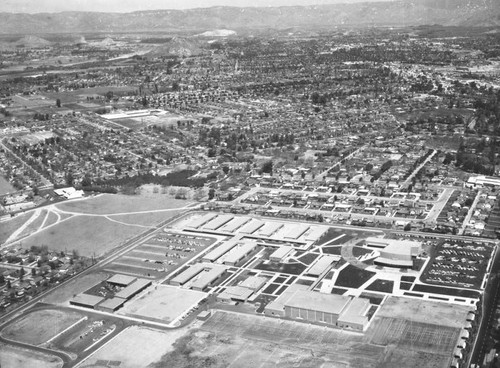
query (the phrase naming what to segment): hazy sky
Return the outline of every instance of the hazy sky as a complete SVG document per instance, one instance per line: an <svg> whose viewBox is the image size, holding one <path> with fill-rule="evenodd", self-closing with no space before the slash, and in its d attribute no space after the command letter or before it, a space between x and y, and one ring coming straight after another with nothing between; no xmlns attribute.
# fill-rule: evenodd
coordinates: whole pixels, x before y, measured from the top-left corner
<svg viewBox="0 0 500 368"><path fill-rule="evenodd" d="M89 11L112 12L128 12L140 10L169 9L183 9L209 7L222 5L227 6L276 6L299 5L309 5L339 3L348 3L374 1L389 1L387 0L0 0L0 12L23 12L30 13L49 12L72 11Z"/></svg>

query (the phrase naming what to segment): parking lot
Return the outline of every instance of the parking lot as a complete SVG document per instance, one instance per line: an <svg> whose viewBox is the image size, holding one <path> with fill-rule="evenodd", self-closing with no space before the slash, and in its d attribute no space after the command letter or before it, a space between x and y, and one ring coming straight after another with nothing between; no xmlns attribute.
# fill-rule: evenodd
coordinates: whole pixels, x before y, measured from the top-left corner
<svg viewBox="0 0 500 368"><path fill-rule="evenodd" d="M216 241L215 238L190 234L169 232L162 232L147 240L108 265L107 269L120 273L143 277L152 277L158 279L182 265L205 249Z"/></svg>

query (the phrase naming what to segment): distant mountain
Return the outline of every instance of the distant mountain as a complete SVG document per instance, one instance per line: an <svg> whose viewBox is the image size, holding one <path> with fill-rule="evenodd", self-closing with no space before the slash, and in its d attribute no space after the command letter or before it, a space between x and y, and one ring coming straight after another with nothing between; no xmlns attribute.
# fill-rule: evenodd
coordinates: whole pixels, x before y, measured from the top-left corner
<svg viewBox="0 0 500 368"><path fill-rule="evenodd" d="M309 28L345 26L365 27L378 26L409 26L435 24L450 26L500 26L500 0L405 0L383 1L377 2L310 6L270 7L260 8L214 7L203 9L143 11L128 13L107 13L73 12L29 14L15 13L0 13L0 34L84 33L104 32L109 33L117 32L188 31L202 32L215 29L263 29L267 28L280 29L294 27Z"/></svg>
<svg viewBox="0 0 500 368"><path fill-rule="evenodd" d="M43 47L52 44L51 42L42 38L36 36L30 35L28 35L23 37L15 42L15 45L32 48L41 47Z"/></svg>

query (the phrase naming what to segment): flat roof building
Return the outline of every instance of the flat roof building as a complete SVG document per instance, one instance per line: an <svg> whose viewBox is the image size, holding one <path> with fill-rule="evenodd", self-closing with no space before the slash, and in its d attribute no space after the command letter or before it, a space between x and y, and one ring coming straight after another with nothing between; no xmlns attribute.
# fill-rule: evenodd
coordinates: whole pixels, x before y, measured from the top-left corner
<svg viewBox="0 0 500 368"><path fill-rule="evenodd" d="M189 288L195 290L200 291L204 291L207 287L211 286L216 283L216 281L222 277L226 273L226 268L222 266L214 265L210 265L210 268L204 269L203 271L196 275L189 285Z"/></svg>
<svg viewBox="0 0 500 368"><path fill-rule="evenodd" d="M371 306L369 300L364 298L353 298L347 307L342 313L339 318L337 322L337 326L344 328L348 328L356 330L363 331L367 328L369 320L367 314L367 313Z"/></svg>
<svg viewBox="0 0 500 368"><path fill-rule="evenodd" d="M231 220L231 221L224 225L219 229L221 231L228 232L232 233L233 232L247 223L251 220L251 218L243 217L236 217Z"/></svg>
<svg viewBox="0 0 500 368"><path fill-rule="evenodd" d="M70 304L73 305L88 308L95 309L95 308L98 304L104 300L104 298L100 296L91 295L82 293L77 295L73 298L70 300Z"/></svg>
<svg viewBox="0 0 500 368"><path fill-rule="evenodd" d="M241 286L230 286L225 289L222 293L218 295L217 300L225 302L229 301L242 302L246 302L254 292L252 290Z"/></svg>
<svg viewBox="0 0 500 368"><path fill-rule="evenodd" d="M115 297L113 298L104 300L104 301L97 306L97 310L100 310L106 312L110 312L110 313L114 312L120 308L125 304L126 300L126 299Z"/></svg>
<svg viewBox="0 0 500 368"><path fill-rule="evenodd" d="M195 218L191 220L187 226L189 228L197 229L210 221L216 217L217 217L217 214L213 213L207 213Z"/></svg>
<svg viewBox="0 0 500 368"><path fill-rule="evenodd" d="M263 226L264 226L264 222L261 221L256 219L251 219L251 221L242 226L239 230L239 233L248 234L252 234L256 231Z"/></svg>
<svg viewBox="0 0 500 368"><path fill-rule="evenodd" d="M125 287L129 285L136 280L136 277L125 275L120 274L116 274L109 278L106 282L114 286Z"/></svg>
<svg viewBox="0 0 500 368"><path fill-rule="evenodd" d="M269 222L264 224L255 234L259 236L270 237L283 226L283 224L275 222Z"/></svg>
<svg viewBox="0 0 500 368"><path fill-rule="evenodd" d="M319 239L325 233L327 229L326 227L316 226L311 226L308 231L304 233L305 234L301 236L306 240L304 241L315 241Z"/></svg>
<svg viewBox="0 0 500 368"><path fill-rule="evenodd" d="M315 276L317 277L324 273L331 265L332 263L340 260L340 256L336 256L324 255L319 258L309 269L306 273L308 275Z"/></svg>
<svg viewBox="0 0 500 368"><path fill-rule="evenodd" d="M214 262L235 247L237 243L241 238L242 237L234 237L234 238L227 241L216 247L202 258L203 261L211 263Z"/></svg>
<svg viewBox="0 0 500 368"><path fill-rule="evenodd" d="M225 255L222 260L222 264L234 266L242 261L257 248L258 244L254 241L250 240L244 240L243 242L239 242L227 253Z"/></svg>
<svg viewBox="0 0 500 368"><path fill-rule="evenodd" d="M269 256L269 260L273 262L280 262L291 253L294 249L292 246L288 246L284 245L278 248Z"/></svg>
<svg viewBox="0 0 500 368"><path fill-rule="evenodd" d="M240 283L239 286L240 286L256 291L263 287L266 283L268 280L267 278L258 276L251 276Z"/></svg>
<svg viewBox="0 0 500 368"><path fill-rule="evenodd" d="M203 271L208 265L200 263L195 264L190 266L182 272L173 278L169 282L171 285L180 286L184 285L186 283L194 277L199 273Z"/></svg>
<svg viewBox="0 0 500 368"><path fill-rule="evenodd" d="M235 217L232 215L218 215L217 217L211 220L207 223L201 226L202 231L203 230L214 231L218 229L220 227L224 225L233 219Z"/></svg>
<svg viewBox="0 0 500 368"><path fill-rule="evenodd" d="M137 279L137 280L117 293L116 292L115 297L122 298L127 300L130 299L137 294L145 289L152 284L151 280L145 279Z"/></svg>
<svg viewBox="0 0 500 368"><path fill-rule="evenodd" d="M284 237L286 239L291 239L295 240L302 236L305 232L309 230L310 226L306 225L293 225L287 224L286 227L287 231Z"/></svg>

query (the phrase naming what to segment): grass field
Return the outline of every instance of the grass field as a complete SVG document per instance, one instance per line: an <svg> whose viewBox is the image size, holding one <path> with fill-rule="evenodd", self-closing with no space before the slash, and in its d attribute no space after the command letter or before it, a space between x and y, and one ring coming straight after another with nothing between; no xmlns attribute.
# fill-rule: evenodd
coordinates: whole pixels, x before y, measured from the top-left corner
<svg viewBox="0 0 500 368"><path fill-rule="evenodd" d="M152 290L145 295L138 299L128 303L120 310L119 314L136 315L161 320L169 323L173 321L191 307L192 307L208 295L206 293L163 285L159 285L156 289Z"/></svg>
<svg viewBox="0 0 500 368"><path fill-rule="evenodd" d="M50 250L71 252L73 250L77 250L81 256L99 256L104 254L115 247L122 244L128 239L145 231L145 227L128 226L111 221L103 217L80 216L76 216L23 240L23 247L47 245Z"/></svg>
<svg viewBox="0 0 500 368"><path fill-rule="evenodd" d="M337 286L343 287L358 288L375 275L377 273L358 268L350 264L342 270L340 272L335 284Z"/></svg>
<svg viewBox="0 0 500 368"><path fill-rule="evenodd" d="M120 214L132 212L150 211L154 210L171 209L182 207L190 203L186 201L173 199L166 196L165 197L158 195L153 197L104 194L90 199L66 202L57 205L57 207L64 211L92 214Z"/></svg>
<svg viewBox="0 0 500 368"><path fill-rule="evenodd" d="M140 225L145 226L153 226L162 222L181 212L182 210L174 211L155 212L135 214L117 215L113 215L109 216L109 218L123 223Z"/></svg>
<svg viewBox="0 0 500 368"><path fill-rule="evenodd" d="M18 320L10 324L1 331L2 337L12 340L22 342L33 345L39 345L47 341L53 337L78 321L83 317L80 313L55 310L40 310L32 312Z"/></svg>
<svg viewBox="0 0 500 368"><path fill-rule="evenodd" d="M3 244L9 237L13 233L28 220L31 216L31 214L21 214L23 215L18 215L5 221L0 222L0 244Z"/></svg>
<svg viewBox="0 0 500 368"><path fill-rule="evenodd" d="M89 367L104 367L113 366L108 362L113 362L115 366L122 368L148 367L152 363L159 361L162 356L172 350L172 344L179 338L186 333L185 329L166 331L160 331L144 327L134 326L123 331L106 345L79 365L80 368Z"/></svg>
<svg viewBox="0 0 500 368"><path fill-rule="evenodd" d="M10 367L15 368L60 368L64 365L62 361L59 357L44 354L19 348L8 345L0 344L0 366L8 368Z"/></svg>
<svg viewBox="0 0 500 368"><path fill-rule="evenodd" d="M0 195L2 195L16 191L16 190L4 177L0 175Z"/></svg>
<svg viewBox="0 0 500 368"><path fill-rule="evenodd" d="M65 286L51 292L50 294L43 298L42 302L46 303L55 304L61 304L65 303L75 295L83 292L98 283L102 281L107 279L110 275L106 273L102 272L94 272L80 277L74 278L65 285Z"/></svg>

